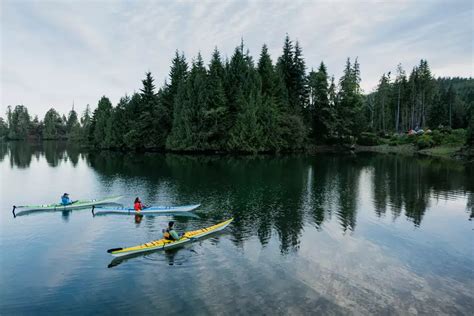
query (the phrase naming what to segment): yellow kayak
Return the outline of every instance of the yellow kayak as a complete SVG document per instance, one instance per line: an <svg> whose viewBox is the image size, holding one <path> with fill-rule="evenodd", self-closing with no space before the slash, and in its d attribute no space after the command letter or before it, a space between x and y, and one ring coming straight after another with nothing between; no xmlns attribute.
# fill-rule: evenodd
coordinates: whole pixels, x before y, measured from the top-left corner
<svg viewBox="0 0 474 316"><path fill-rule="evenodd" d="M115 248L107 250L112 256L119 257L145 252L157 250L163 250L172 248L180 246L184 244L189 243L213 233L220 231L226 228L233 220L233 218L225 221L209 227L197 230L184 233L180 239L175 241L166 239L160 239L136 246L125 248Z"/></svg>

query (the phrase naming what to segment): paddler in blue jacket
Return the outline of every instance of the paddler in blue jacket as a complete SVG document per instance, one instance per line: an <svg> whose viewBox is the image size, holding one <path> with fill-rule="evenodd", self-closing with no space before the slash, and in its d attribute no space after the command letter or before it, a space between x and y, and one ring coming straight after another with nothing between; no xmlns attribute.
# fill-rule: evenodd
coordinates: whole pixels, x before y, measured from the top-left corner
<svg viewBox="0 0 474 316"><path fill-rule="evenodd" d="M174 229L174 222L172 221L170 221L168 227L164 230L163 231L163 235L165 239L172 240L176 240L180 239L180 237L176 231Z"/></svg>
<svg viewBox="0 0 474 316"><path fill-rule="evenodd" d="M61 204L63 205L67 205L72 204L72 202L70 198L69 199L69 195L68 193L64 193L62 197L61 198Z"/></svg>

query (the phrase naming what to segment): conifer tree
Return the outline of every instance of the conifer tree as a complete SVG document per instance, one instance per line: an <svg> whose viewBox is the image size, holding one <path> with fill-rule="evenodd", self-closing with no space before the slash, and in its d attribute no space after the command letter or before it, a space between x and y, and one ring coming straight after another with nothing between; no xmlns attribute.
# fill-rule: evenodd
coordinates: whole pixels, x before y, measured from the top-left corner
<svg viewBox="0 0 474 316"><path fill-rule="evenodd" d="M98 102L98 106L94 112L92 117L90 130L91 136L91 140L93 145L99 148L103 148L106 147L105 140L106 134L107 122L111 114L112 110L112 105L110 101L107 97L103 96Z"/></svg>
<svg viewBox="0 0 474 316"><path fill-rule="evenodd" d="M158 96L159 101L158 103L159 107L158 112L159 120L159 124L161 131L161 138L160 143L165 144L166 139L172 128L174 107L176 103L175 101L178 91L179 85L184 82L188 74L188 66L184 54L180 55L178 51L176 51L172 63L169 75L170 80L169 84L165 83L165 86L159 91Z"/></svg>
<svg viewBox="0 0 474 316"><path fill-rule="evenodd" d="M390 95L391 86L390 85L390 71L387 75L383 74L379 82L376 98L377 107L378 111L376 111L376 116L378 124L376 125L379 129L385 133L387 130L386 125L387 121L387 117L390 113L389 109Z"/></svg>
<svg viewBox="0 0 474 316"><path fill-rule="evenodd" d="M204 113L205 127L205 143L204 150L221 150L225 147L226 133L229 127L228 122L229 110L227 105L224 88L225 69L221 59L219 51L215 47L211 60L207 77L207 107Z"/></svg>
<svg viewBox="0 0 474 316"><path fill-rule="evenodd" d="M283 87L283 82L276 72L275 67L274 67L266 45L263 45L258 63L258 71L261 82L261 112L259 115L262 127L262 145L265 151L279 151L283 146L279 127L281 113L282 101L281 91Z"/></svg>
<svg viewBox="0 0 474 316"><path fill-rule="evenodd" d="M350 60L348 57L343 75L340 80L339 84L338 101L339 131L338 131L342 136L349 137L356 137L364 128L364 119L362 109L362 97L360 87L360 72L357 58L352 66ZM343 138L342 141L348 141L348 139Z"/></svg>
<svg viewBox="0 0 474 316"><path fill-rule="evenodd" d="M468 115L468 128L467 133L466 146L472 150L474 150L474 102L471 102L470 106L469 104Z"/></svg>
<svg viewBox="0 0 474 316"><path fill-rule="evenodd" d="M66 135L68 138L75 139L79 139L81 136L81 129L77 113L73 108L69 113L68 116L66 123Z"/></svg>
<svg viewBox="0 0 474 316"><path fill-rule="evenodd" d="M304 122L303 115L307 95L305 93L305 70L304 61L302 64L302 55L301 48L297 45L297 49L293 48L293 45L287 34L284 44L282 56L279 57L277 64L278 73L282 76L287 93L287 108L282 109L283 116L281 122L282 139L284 143L284 150L293 150L301 148L306 140L306 133L307 129Z"/></svg>
<svg viewBox="0 0 474 316"><path fill-rule="evenodd" d="M293 59L293 74L295 102L294 106L300 114L301 113L307 116L307 109L309 94L307 83L306 68L305 62L302 53L302 49L297 41L295 44Z"/></svg>
<svg viewBox="0 0 474 316"><path fill-rule="evenodd" d="M46 112L44 119L44 123L43 138L49 140L55 140L59 139L62 135L61 134L61 129L62 121L61 117L57 111L52 108Z"/></svg>
<svg viewBox="0 0 474 316"><path fill-rule="evenodd" d="M254 152L262 151L264 148L262 141L262 127L260 117L262 105L261 90L261 82L257 71L254 66L252 59L248 52L244 56L245 67L242 75L244 79L238 91L237 106L237 114L234 125L230 131L228 146L231 150L235 151Z"/></svg>
<svg viewBox="0 0 474 316"><path fill-rule="evenodd" d="M8 126L4 119L1 116L0 118L0 140L2 140L7 137L8 133Z"/></svg>
<svg viewBox="0 0 474 316"><path fill-rule="evenodd" d="M139 148L144 149L162 148L164 146L165 138L164 133L167 132L162 130L159 124L160 120L159 105L159 101L155 92L154 78L150 72L147 72L145 79L141 80L143 85L140 91L141 100L139 108L138 120L132 126L136 135L140 141L140 145Z"/></svg>
<svg viewBox="0 0 474 316"><path fill-rule="evenodd" d="M30 127L30 116L27 109L24 105L17 105L12 112L10 105L8 108L7 112L8 126L9 130L8 137L9 139L18 140L23 140L27 139Z"/></svg>
<svg viewBox="0 0 474 316"><path fill-rule="evenodd" d="M81 139L86 140L88 140L90 134L91 120L92 122L91 112L89 104L87 104L86 108L81 118L81 127L82 125Z"/></svg>
<svg viewBox="0 0 474 316"><path fill-rule="evenodd" d="M125 115L127 119L127 129L124 133L123 138L124 143L124 147L131 150L139 150L143 148L143 145L141 137L140 124L139 120L141 113L141 109L142 101L140 93L135 92L128 101L125 107Z"/></svg>
<svg viewBox="0 0 474 316"><path fill-rule="evenodd" d="M297 106L296 101L298 98L296 97L295 84L294 73L295 75L294 64L294 53L293 44L288 35L286 35L282 54L279 58L277 64L278 70L282 76L285 86L288 92L288 98L292 113L297 113Z"/></svg>
<svg viewBox="0 0 474 316"><path fill-rule="evenodd" d="M125 148L125 136L129 129L129 124L130 122L127 116L127 107L130 101L130 97L126 95L121 98L117 106L113 108L112 112L107 121L105 143L104 147L109 148L117 149L121 149Z"/></svg>
<svg viewBox="0 0 474 316"><path fill-rule="evenodd" d="M207 75L201 55L199 53L197 59L193 62L191 70L187 78L179 87L176 100L172 131L167 140L167 148L175 150L201 150L206 139L205 122L204 114L207 109L207 94L206 77Z"/></svg>
<svg viewBox="0 0 474 316"><path fill-rule="evenodd" d="M311 91L311 97L310 112L314 139L318 143L323 143L334 134L335 125L336 123L335 110L333 106L331 106L329 91L329 80L325 64L322 61L317 72L312 71L309 76L309 84Z"/></svg>
<svg viewBox="0 0 474 316"><path fill-rule="evenodd" d="M406 113L405 106L405 98L407 87L407 80L405 72L400 63L397 67L397 75L394 84L394 95L396 95L396 101L395 124L395 132L399 134L400 130L401 122L403 122L403 113Z"/></svg>

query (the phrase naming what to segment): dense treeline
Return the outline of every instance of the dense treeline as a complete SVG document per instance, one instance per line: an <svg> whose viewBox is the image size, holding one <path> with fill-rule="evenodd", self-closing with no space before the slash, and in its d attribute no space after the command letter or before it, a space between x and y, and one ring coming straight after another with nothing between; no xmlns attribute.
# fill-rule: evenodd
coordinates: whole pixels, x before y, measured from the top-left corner
<svg viewBox="0 0 474 316"><path fill-rule="evenodd" d="M92 113L88 105L80 120L74 109L66 116L62 116L53 109L49 110L41 122L36 116L32 121L25 106L8 107L7 122L0 120L0 135L10 139L24 139L28 138L81 140L98 149L239 152L271 152L300 150L311 144L353 143L362 132L403 133L411 129L444 127L463 128L471 126L467 142L473 143L473 90L474 80L459 78L434 78L426 60L421 60L408 77L400 65L393 80L390 72L382 76L376 91L364 96L360 86L361 78L359 61L347 59L342 77L336 82L334 76L330 77L323 61L316 70L307 71L301 47L298 42L293 43L287 35L284 43L282 55L273 63L265 44L256 62L242 43L234 51L230 59L223 60L219 51L215 49L209 64L205 65L200 54L189 64L183 54L176 52L169 75L169 81L157 89L151 73L147 73L139 92L121 98L115 108L105 95L99 101L97 107Z"/></svg>
<svg viewBox="0 0 474 316"><path fill-rule="evenodd" d="M375 92L368 95L367 102L371 128L377 131L388 132L400 132L423 127L437 128L441 126L455 129L468 127L468 113L474 102L474 80L470 78L442 78L434 79L429 68L427 61L421 60L419 65L413 68L408 78L400 64L397 68L395 79L391 78L391 72L382 75Z"/></svg>

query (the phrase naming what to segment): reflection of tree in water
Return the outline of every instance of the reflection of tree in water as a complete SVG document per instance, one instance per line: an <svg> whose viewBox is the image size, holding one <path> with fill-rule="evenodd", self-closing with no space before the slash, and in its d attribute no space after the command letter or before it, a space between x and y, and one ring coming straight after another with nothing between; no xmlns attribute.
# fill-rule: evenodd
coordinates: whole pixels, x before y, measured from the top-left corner
<svg viewBox="0 0 474 316"><path fill-rule="evenodd" d="M237 157L225 159L217 157L189 157L168 155L167 163L171 168L173 178L178 180L179 185L178 192L185 194L191 194L199 188L199 196L211 198L209 202L204 201L205 205L213 204L213 208L221 209L228 216L235 215L234 234L235 240L242 240L251 233L256 234L264 245L269 241L273 227L280 237L282 251L285 252L298 246L299 238L303 224L301 206L298 199L301 195L303 187L301 176L304 166L302 159L269 157Z"/></svg>
<svg viewBox="0 0 474 316"><path fill-rule="evenodd" d="M407 218L417 226L421 225L422 220L426 210L429 206L430 196L448 198L447 194L454 192L460 188L466 188L469 184L469 180L473 177L472 172L461 164L430 159L415 159L411 157L403 157L380 155L375 155L368 158L368 162L371 166L373 171L372 181L374 205L377 215L381 216L385 211L386 205L390 206L394 218L398 218L403 208Z"/></svg>
<svg viewBox="0 0 474 316"><path fill-rule="evenodd" d="M81 154L80 147L71 144L66 147L66 153L69 160L74 167L76 167L78 163L80 154Z"/></svg>
<svg viewBox="0 0 474 316"><path fill-rule="evenodd" d="M0 162L2 162L5 158L8 152L8 147L7 142L1 141L0 142Z"/></svg>
<svg viewBox="0 0 474 316"><path fill-rule="evenodd" d="M31 162L33 153L32 145L27 142L17 141L9 142L8 147L9 145L10 151L10 163L11 167L15 166L19 168L28 168Z"/></svg>
<svg viewBox="0 0 474 316"><path fill-rule="evenodd" d="M466 208L467 212L470 213L469 218L469 220L472 220L474 217L474 193L469 193L468 198L468 200Z"/></svg>
<svg viewBox="0 0 474 316"><path fill-rule="evenodd" d="M340 178L338 172L344 164L338 163L341 157L333 156L319 156L311 159L308 175L308 181L311 185L309 189L309 199L308 211L317 229L321 229L324 221L330 220L333 213L337 214L339 218L342 218L342 228L348 228L343 217L348 214L354 213L355 211L350 211L346 208L340 212L340 203L348 196L343 194L341 198L341 185L344 189L346 179Z"/></svg>
<svg viewBox="0 0 474 316"><path fill-rule="evenodd" d="M303 217L299 199L303 188L301 177L305 167L302 159L267 157L239 157L229 158L202 156L192 156L151 154L147 155L127 155L100 153L102 154L90 154L88 158L91 166L100 173L102 180L111 181L118 177L130 181L144 180L146 190L166 182L174 194L176 203L186 203L201 202L212 220L217 221L232 216L236 217L233 226L234 240L238 242L253 234L258 236L262 244L266 244L271 236L273 228L280 237L282 251L287 251L291 248L297 247L303 224ZM150 191L156 192L156 188Z"/></svg>
<svg viewBox="0 0 474 316"><path fill-rule="evenodd" d="M474 217L474 181L471 179L474 179L474 167L471 163L466 169L467 176L469 180L468 180L467 184L466 189L468 192L468 199L466 207L466 210L469 214L469 220L472 220Z"/></svg>
<svg viewBox="0 0 474 316"><path fill-rule="evenodd" d="M358 164L358 162L355 158L349 157L337 160L336 169L338 171L337 178L337 188L339 195L339 207L337 214L341 227L344 232L348 229L352 231L355 230L358 189L359 177L361 168Z"/></svg>
<svg viewBox="0 0 474 316"><path fill-rule="evenodd" d="M87 161L92 168L99 172L101 182L106 186L111 186L115 180L121 180L127 187L135 183L139 184L146 191L139 194L143 201L155 201L159 185L170 181L169 169L165 164L165 156L161 154L141 154L139 153L133 154L105 151L103 152L92 152L87 155Z"/></svg>
<svg viewBox="0 0 474 316"><path fill-rule="evenodd" d="M67 145L65 142L51 141L44 141L42 150L43 149L46 160L48 164L52 167L57 167L61 161L65 160L66 158L66 149Z"/></svg>
<svg viewBox="0 0 474 316"><path fill-rule="evenodd" d="M257 236L263 245L267 244L274 232L278 234L282 252L297 248L306 215L319 228L335 214L342 230L354 230L356 225L358 189L361 170L366 170L372 177L373 202L376 213L381 216L389 209L396 219L404 209L406 217L416 225L420 225L429 202L430 194L439 194L465 186L466 180L462 170L433 163L421 162L412 158L377 155L362 155L356 158L348 156L294 157L222 157L145 154L132 155L113 153L101 153L88 155L90 165L99 172L103 181L113 181L117 179L142 182L148 194L152 195L160 185L166 185L172 194L173 204L201 202L211 223L234 215L235 219L232 231L234 241L238 243L252 236Z"/></svg>
<svg viewBox="0 0 474 316"><path fill-rule="evenodd" d="M39 160L41 156L44 156L48 164L52 167L57 167L61 161L65 161L70 160L73 166L77 165L81 151L80 147L63 142L57 141L46 141L38 143L32 143L25 141L14 141L16 142L0 143L0 162L6 154L10 153L10 163L12 167L15 166L19 168L25 168L29 167L33 157Z"/></svg>
<svg viewBox="0 0 474 316"><path fill-rule="evenodd" d="M337 155L303 156L268 156L245 157L191 156L167 154L133 154L106 152L81 154L80 149L58 142L46 142L36 147L24 142L16 142L2 148L3 155L9 155L11 164L22 168L29 167L33 155L39 158L42 153L50 166L58 166L62 160L70 160L73 166L77 165L82 154L86 163L98 173L99 179L106 187L111 187L118 179L124 190L136 189L144 201L178 205L200 202L203 224L210 224L232 216L236 218L230 230L237 245L248 238L258 237L262 245L266 245L274 235L278 239L283 253L297 249L304 225L311 222L319 230L335 215L342 231L354 231L356 224L358 192L369 188L359 188L359 182L367 178L361 174L370 174L374 210L379 217L390 211L394 219L402 213L417 226L421 224L431 197L449 198L449 194L468 194L468 211L473 217L473 180L473 169L456 163L426 159L420 159L383 155L358 155L357 158ZM196 222L180 220L181 230L196 229ZM146 219L142 225L155 225Z"/></svg>

